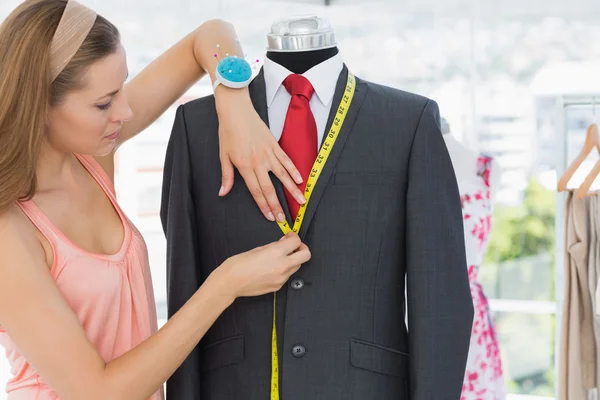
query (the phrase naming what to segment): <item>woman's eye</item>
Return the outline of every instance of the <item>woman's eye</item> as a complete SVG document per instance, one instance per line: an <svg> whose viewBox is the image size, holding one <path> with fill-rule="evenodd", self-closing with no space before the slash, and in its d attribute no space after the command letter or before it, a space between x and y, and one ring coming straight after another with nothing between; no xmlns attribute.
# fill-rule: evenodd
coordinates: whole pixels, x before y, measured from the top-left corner
<svg viewBox="0 0 600 400"><path fill-rule="evenodd" d="M104 111L109 109L112 103L113 102L108 102L108 103L101 105L96 106L99 108L99 109Z"/></svg>

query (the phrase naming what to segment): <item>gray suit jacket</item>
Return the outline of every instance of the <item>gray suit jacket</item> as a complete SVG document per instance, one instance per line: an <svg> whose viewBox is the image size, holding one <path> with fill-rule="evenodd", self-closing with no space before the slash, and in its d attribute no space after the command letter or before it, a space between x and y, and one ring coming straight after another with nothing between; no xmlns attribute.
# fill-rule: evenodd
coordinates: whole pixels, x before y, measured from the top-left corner
<svg viewBox="0 0 600 400"><path fill-rule="evenodd" d="M357 79L356 93L342 129L312 195L300 233L313 256L278 293L277 304L281 400L459 400L461 391L473 316L465 256L461 206L454 172L440 130L437 103L415 95ZM264 218L239 174L232 192L224 198L218 198L221 174L218 140L218 120L212 95L188 103L178 108L165 162L161 217L168 244L168 310L171 317L186 302L216 267L229 257L281 238L280 227ZM266 400L270 397L272 295L238 299L221 316L167 384L167 394L170 400ZM268 124L264 79L262 70L249 89L256 109ZM329 121L330 126L345 87L347 70L345 66L339 78ZM278 194L290 220L281 182L274 178ZM406 308L409 324L405 325Z"/></svg>

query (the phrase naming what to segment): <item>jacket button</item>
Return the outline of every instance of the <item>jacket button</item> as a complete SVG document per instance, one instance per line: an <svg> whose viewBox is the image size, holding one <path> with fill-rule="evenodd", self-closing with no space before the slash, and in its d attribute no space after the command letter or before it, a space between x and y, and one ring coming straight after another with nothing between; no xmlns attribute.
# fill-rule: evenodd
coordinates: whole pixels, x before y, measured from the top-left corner
<svg viewBox="0 0 600 400"><path fill-rule="evenodd" d="M294 345L292 349L292 353L294 356L295 357L300 358L304 356L306 352L306 350L304 346L300 345Z"/></svg>
<svg viewBox="0 0 600 400"><path fill-rule="evenodd" d="M304 282L302 279L298 278L291 280L291 286L293 290L302 290L304 286Z"/></svg>

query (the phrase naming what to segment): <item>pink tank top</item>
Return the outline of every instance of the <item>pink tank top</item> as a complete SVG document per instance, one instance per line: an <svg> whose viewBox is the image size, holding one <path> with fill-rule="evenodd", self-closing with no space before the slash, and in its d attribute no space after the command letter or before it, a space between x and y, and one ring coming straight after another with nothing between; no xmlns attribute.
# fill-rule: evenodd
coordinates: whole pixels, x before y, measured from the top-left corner
<svg viewBox="0 0 600 400"><path fill-rule="evenodd" d="M114 188L109 177L93 157L77 155L77 158L103 189L117 211L124 226L124 241L119 251L112 255L95 254L81 249L58 230L33 201L19 202L19 206L52 246L54 257L51 273L58 287L79 319L89 338L105 361L110 361L122 355L146 339L157 330L156 310L146 245L140 233L124 214L117 203ZM19 352L14 343L0 326L0 343L6 350L13 376L7 385L8 400L55 400L59 398ZM162 400L164 396L162 388L150 400Z"/></svg>

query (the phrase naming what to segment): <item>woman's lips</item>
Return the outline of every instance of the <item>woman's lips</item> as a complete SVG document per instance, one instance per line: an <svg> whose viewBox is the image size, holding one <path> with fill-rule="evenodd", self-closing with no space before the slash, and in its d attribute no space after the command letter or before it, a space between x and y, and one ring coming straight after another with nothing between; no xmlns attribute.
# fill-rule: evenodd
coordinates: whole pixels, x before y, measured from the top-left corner
<svg viewBox="0 0 600 400"><path fill-rule="evenodd" d="M107 139L112 140L116 139L119 136L120 130L115 131L112 135L106 136Z"/></svg>

